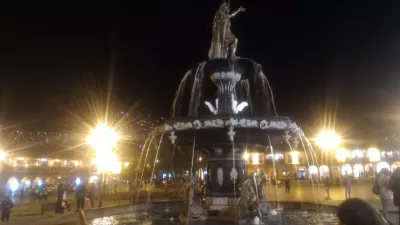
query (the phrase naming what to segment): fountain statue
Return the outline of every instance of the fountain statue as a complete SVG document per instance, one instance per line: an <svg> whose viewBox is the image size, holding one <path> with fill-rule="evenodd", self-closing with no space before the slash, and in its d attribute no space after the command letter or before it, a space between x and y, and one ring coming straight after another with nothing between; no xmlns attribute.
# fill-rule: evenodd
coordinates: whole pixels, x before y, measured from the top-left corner
<svg viewBox="0 0 400 225"><path fill-rule="evenodd" d="M245 11L245 9L241 7L236 11L230 15L230 10L228 4L224 1L215 15L213 22L212 41L211 47L209 51L209 59L222 58L227 58L234 59L235 55L236 48L238 40L231 31L231 26L230 19L242 11Z"/></svg>

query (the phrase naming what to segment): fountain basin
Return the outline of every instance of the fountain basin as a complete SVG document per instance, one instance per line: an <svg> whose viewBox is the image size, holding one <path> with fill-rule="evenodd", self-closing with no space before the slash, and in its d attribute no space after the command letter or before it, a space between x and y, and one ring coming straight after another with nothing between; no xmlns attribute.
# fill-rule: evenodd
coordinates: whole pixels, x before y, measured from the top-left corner
<svg viewBox="0 0 400 225"><path fill-rule="evenodd" d="M150 225L167 224L187 224L188 221L190 225L217 224L235 224L234 218L228 217L203 216L199 218L193 219L191 218L187 219L186 215L179 214L184 203L175 203L171 204L167 203L156 203L158 204L153 204L151 209L142 207L137 207L137 212L133 211L135 206L126 207L120 207L121 209L120 213L115 212L115 206L113 210L113 215L107 213L102 217L90 217L88 220L90 225L115 225L146 224ZM275 202L269 202L273 206L277 206L277 214L268 216L267 218L262 218L261 221L265 224L296 225L313 224L335 225L339 223L335 214L336 210L336 206L318 204L309 202L280 202L279 205ZM240 224L247 221L239 221ZM104 213L108 209L103 209ZM97 211L101 209L93 209Z"/></svg>

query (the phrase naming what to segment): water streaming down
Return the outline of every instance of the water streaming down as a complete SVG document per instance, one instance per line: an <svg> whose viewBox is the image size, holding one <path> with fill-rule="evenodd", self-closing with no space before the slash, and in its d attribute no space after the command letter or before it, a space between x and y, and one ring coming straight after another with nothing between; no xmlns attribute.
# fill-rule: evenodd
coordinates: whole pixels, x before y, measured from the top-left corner
<svg viewBox="0 0 400 225"><path fill-rule="evenodd" d="M156 152L153 164L152 171L150 176L150 180L149 184L150 188L153 186L154 178L154 172L158 158L158 154L161 146L161 144L163 140L164 133L162 133L160 138L159 143L156 149ZM148 205L148 204L152 203L150 201L146 201L145 213L147 213ZM150 199L150 190L148 190L147 193L147 199Z"/></svg>
<svg viewBox="0 0 400 225"><path fill-rule="evenodd" d="M267 133L268 141L270 143L269 147L271 150L272 155L273 159L272 161L273 163L273 173L274 179L277 183L278 180L277 177L277 173L275 159L275 154L273 146L271 144L271 139L269 133ZM274 184L276 194L277 204L276 208L279 209L280 209L279 200L278 187L276 182L275 186ZM276 211L273 213L276 214Z"/></svg>
<svg viewBox="0 0 400 225"><path fill-rule="evenodd" d="M315 190L314 180L312 179L311 178L311 183L312 189L314 200L317 204L316 212L319 213L318 200ZM310 163L309 159L304 143L302 136L299 136L301 144L302 144L303 151L305 152L305 157L307 162L308 168L307 167L308 171L310 167ZM314 161L313 164L314 166Z"/></svg>
<svg viewBox="0 0 400 225"><path fill-rule="evenodd" d="M141 151L138 163L138 168L140 167L141 161L143 156L144 150L145 148L146 150L146 146L149 140L151 139L152 135L148 135L148 136L145 141L141 150ZM135 183L137 183L139 178L138 177L138 173L137 175L138 170L137 170L136 174L136 178Z"/></svg>
<svg viewBox="0 0 400 225"><path fill-rule="evenodd" d="M145 158L143 163L142 166L143 167L142 170L139 182L135 185L138 185L138 190L135 202L135 213L137 212L137 208L136 206L138 205L139 201L140 194L142 189L142 186L145 186L141 183L143 183L143 179L144 171L147 165L146 166L149 150L150 152L151 145L153 141L153 139L157 136L153 133L148 145L146 152ZM148 199L146 199L146 206L148 203ZM139 166L138 164L139 168L140 168L140 163Z"/></svg>

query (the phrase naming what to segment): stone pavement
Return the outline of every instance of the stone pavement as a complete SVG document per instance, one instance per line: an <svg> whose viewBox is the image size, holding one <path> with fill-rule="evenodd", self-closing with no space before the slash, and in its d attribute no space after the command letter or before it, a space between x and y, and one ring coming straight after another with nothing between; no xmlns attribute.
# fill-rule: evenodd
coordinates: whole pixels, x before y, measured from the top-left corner
<svg viewBox="0 0 400 225"><path fill-rule="evenodd" d="M327 197L325 189L321 186L312 187L309 185L300 184L295 182L292 182L290 194L286 194L284 186L266 186L266 193L268 200L277 202L282 201L293 201L314 202L331 205L338 205L345 200L345 191L344 187L334 186L330 188L330 200L324 199ZM46 224L59 224L64 222L73 221L76 217L76 213L73 212L55 216L54 213L48 213L43 216L35 215L37 216L12 216L11 220L9 224L14 225L41 224L40 221L46 220ZM381 209L380 201L378 196L372 194L372 183L363 183L361 184L353 184L351 191L351 197L364 199L377 209ZM392 205L390 207L391 212L389 215L390 221L396 224L399 224L398 217L397 208ZM127 204L129 201L105 201L105 206L111 206ZM22 209L18 209L18 207L29 207L27 206L16 206L15 213L23 211ZM74 212L75 205L72 204Z"/></svg>
<svg viewBox="0 0 400 225"><path fill-rule="evenodd" d="M39 215L33 212L40 212L40 205L38 204L16 205L14 210L13 208L12 213L10 220L8 224L13 225L24 225L55 224L53 225L67 223L72 221L76 221L77 216L75 212L76 208L75 202L71 202L71 212L66 212L63 214L55 214L53 211L45 212L45 215ZM103 203L104 207L109 207L121 205L125 205L129 204L129 200L120 200L114 201L108 200L104 200ZM26 214L33 216L18 216L18 214ZM28 210L26 211L23 213L23 210Z"/></svg>
<svg viewBox="0 0 400 225"><path fill-rule="evenodd" d="M276 186L266 185L266 196L269 201L295 201L316 202L322 204L334 205L338 205L345 200L345 188L342 186L334 186L330 188L330 200L326 200L327 194L325 188L321 185L320 187L316 186L312 187L309 185L299 184L294 181L291 183L291 187L290 194L286 194L284 185ZM354 184L351 189L351 198L360 198L367 201L374 207L379 210L381 209L381 203L378 196L372 194L372 183L365 183L361 184ZM398 209L392 203L389 208L390 214L390 221L398 225Z"/></svg>

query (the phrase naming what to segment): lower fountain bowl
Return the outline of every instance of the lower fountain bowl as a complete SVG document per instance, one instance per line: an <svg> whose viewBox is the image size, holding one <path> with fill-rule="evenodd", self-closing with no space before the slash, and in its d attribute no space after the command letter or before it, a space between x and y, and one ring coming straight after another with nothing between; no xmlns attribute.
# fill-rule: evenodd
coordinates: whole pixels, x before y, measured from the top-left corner
<svg viewBox="0 0 400 225"><path fill-rule="evenodd" d="M244 223L251 224L252 218L236 220L231 216L222 216L219 211L208 210L208 216L202 216L198 218L187 217L187 215L180 214L179 217L177 213L182 209L183 204L174 204L166 203L164 204L153 204L151 209L135 210L135 207L121 209L119 213L114 210L111 215L108 213L104 212L103 216L99 216L88 218L89 224L92 225L102 225L106 224L115 225L141 224L152 225L177 224L204 225L215 225L242 224ZM306 203L280 202L280 206L276 210L275 208L276 214L270 214L266 217L260 218L260 224L277 225L296 225L313 224L336 225L339 223L335 213L337 207L331 206L324 207L313 203ZM318 211L320 212L313 211L317 208L325 212ZM167 208L168 213L165 213Z"/></svg>

